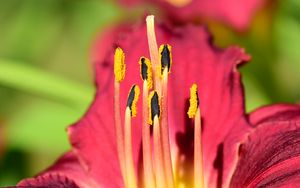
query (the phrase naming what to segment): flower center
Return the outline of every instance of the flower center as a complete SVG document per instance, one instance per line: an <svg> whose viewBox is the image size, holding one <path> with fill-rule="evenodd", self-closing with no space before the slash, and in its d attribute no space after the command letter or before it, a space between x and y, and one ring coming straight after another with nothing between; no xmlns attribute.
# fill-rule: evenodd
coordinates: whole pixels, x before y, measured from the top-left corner
<svg viewBox="0 0 300 188"><path fill-rule="evenodd" d="M139 59L141 79L143 80L142 95L142 103L143 107L142 120L142 142L144 185L145 188L171 188L178 187L178 181L174 179L169 137L168 112L168 76L170 72L172 63L172 53L171 46L167 44L163 44L158 49L154 28L154 16L148 16L146 20L148 41L151 61L144 56ZM115 52L114 63L114 72L115 76L114 91L114 109L116 136L117 148L121 171L124 183L126 188L137 188L137 178L134 166L132 151L131 118L136 116L137 112L136 104L139 96L140 91L138 85L133 85L128 96L127 106L125 112L124 127L122 127L120 105L120 84L124 79L126 70L125 55L121 48L117 48ZM190 107L187 113L189 117L194 119L194 188L204 188L201 130L201 119L198 94L197 85L193 84L190 91ZM151 142L151 127L153 130L153 142Z"/></svg>

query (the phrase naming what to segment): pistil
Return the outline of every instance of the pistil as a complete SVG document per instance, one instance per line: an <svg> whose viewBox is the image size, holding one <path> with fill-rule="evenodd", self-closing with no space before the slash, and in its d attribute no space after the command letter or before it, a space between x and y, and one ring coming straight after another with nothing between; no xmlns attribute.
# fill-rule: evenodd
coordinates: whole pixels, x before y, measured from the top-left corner
<svg viewBox="0 0 300 188"><path fill-rule="evenodd" d="M154 23L154 16L152 15L148 16L147 15L146 21L147 29L147 33L148 43L150 55L152 66L153 77L154 83L154 88L160 95L161 91L161 82L158 74L159 74L157 70L158 70L159 64L158 56L159 56L158 52L158 48L156 39Z"/></svg>
<svg viewBox="0 0 300 188"><path fill-rule="evenodd" d="M190 118L194 118L194 188L204 188L204 182L203 167L202 149L201 122L201 115L199 105L199 99L198 95L197 86L196 84L193 84L190 90L190 106L188 112L189 119Z"/></svg>
<svg viewBox="0 0 300 188"><path fill-rule="evenodd" d="M143 113L142 120L143 118L142 133L143 157L144 177L144 187L147 188L155 188L155 181L153 172L152 155L151 145L150 134L150 125L149 125L147 120L148 116L148 95L149 91L152 87L152 68L150 60L144 57L141 57L139 61L140 65L141 75L141 77L143 81Z"/></svg>
<svg viewBox="0 0 300 188"><path fill-rule="evenodd" d="M154 125L153 126L153 130L154 150L154 157L155 169L156 187L159 188L163 188L167 187L165 176L165 173L162 146L161 140L160 125L160 117L161 113L159 99L158 92L154 91L150 93L149 98L149 107L150 111L149 116L149 123Z"/></svg>
<svg viewBox="0 0 300 188"><path fill-rule="evenodd" d="M120 101L120 82L124 80L126 68L125 59L125 55L122 49L118 47L115 51L114 60L114 73L115 77L114 86L114 121L116 133L116 140L117 148L119 163L121 168L121 172L123 179L123 180L126 185L126 181L125 162L124 141L123 129L121 123Z"/></svg>
<svg viewBox="0 0 300 188"><path fill-rule="evenodd" d="M164 164L165 168L168 187L172 188L174 187L174 183L172 165L169 137L168 114L168 74L170 73L171 63L172 65L171 47L170 45L164 44L165 45L161 45L159 49L159 53L160 67L158 71L160 72L162 80L162 110L161 127L161 131L162 143L164 159Z"/></svg>
<svg viewBox="0 0 300 188"><path fill-rule="evenodd" d="M135 84L131 89L128 97L127 106L125 112L125 130L124 134L125 140L125 161L126 173L127 181L126 179L127 188L136 188L137 186L137 182L134 165L132 151L132 137L131 130L132 132L131 121L131 117L135 117L137 112L136 105L139 96L140 90L139 92L139 87Z"/></svg>

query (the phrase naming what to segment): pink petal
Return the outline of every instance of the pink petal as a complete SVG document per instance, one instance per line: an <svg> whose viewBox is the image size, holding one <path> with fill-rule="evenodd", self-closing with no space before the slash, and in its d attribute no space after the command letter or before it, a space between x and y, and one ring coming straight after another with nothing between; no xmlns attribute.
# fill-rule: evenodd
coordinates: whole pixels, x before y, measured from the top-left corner
<svg viewBox="0 0 300 188"><path fill-rule="evenodd" d="M298 105L284 104L274 104L276 105L266 106L262 107L258 109L251 113L249 117L250 123L254 126L260 125L261 123L265 123L269 121L278 121L283 119L290 120L298 120L300 117L300 106Z"/></svg>
<svg viewBox="0 0 300 188"><path fill-rule="evenodd" d="M240 148L240 158L235 172L231 181L231 187L296 187L300 186L300 110L299 106L285 105L275 105L262 108L250 115L250 120L255 123L256 128L253 132L249 134L248 138Z"/></svg>
<svg viewBox="0 0 300 188"><path fill-rule="evenodd" d="M37 186L44 187L71 188L75 188L79 187L83 188L92 187L99 187L89 176L84 170L76 157L73 152L69 152L63 156L51 167L36 177L23 180L17 186L31 186L29 187Z"/></svg>
<svg viewBox="0 0 300 188"><path fill-rule="evenodd" d="M24 180L16 187L19 187L20 185L20 188L24 186L35 188L33 187L40 188L53 188L51 187L60 188L79 188L73 181L64 176L63 176L56 174L47 174L45 175L39 176L36 178L32 178Z"/></svg>
<svg viewBox="0 0 300 188"><path fill-rule="evenodd" d="M175 6L166 0L157 0L153 1L147 0L122 0L120 1L127 5L140 4L147 2L158 4L163 11L166 12L170 19L173 20L183 22L190 21L194 21L205 18L212 18L226 23L235 28L239 30L243 30L247 28L250 24L253 17L256 11L261 8L266 1L264 0L246 0L242 1L238 0L220 0L216 1L208 0L191 0L187 5L183 6Z"/></svg>
<svg viewBox="0 0 300 188"><path fill-rule="evenodd" d="M169 115L171 144L178 147L175 151L189 159L194 156L186 149L192 146L192 139L189 124L187 118L186 102L189 96L189 88L193 83L197 83L199 87L200 103L203 121L204 130L203 134L204 146L204 162L206 174L205 175L211 186L216 186L218 175L223 170L213 166L217 157L218 148L229 134L236 135L235 139L229 139L232 144L238 143L250 126L246 122L244 116L244 105L243 90L240 81L240 75L236 67L242 62L249 60L249 56L245 54L243 50L237 47L233 47L223 50L215 48L211 43L211 38L205 28L201 27L189 26L171 29L165 26L160 25L156 30L159 44L166 43L172 45L173 63L171 70L169 88ZM78 148L86 145L87 149L83 152L79 148L80 155L84 155L93 168L102 168L107 169L106 164L101 165L95 164L95 156L109 155L101 152L92 145L101 144L97 140L107 139L109 131L113 129L111 116L112 110L112 97L113 62L112 62L115 45L122 47L126 53L127 71L125 80L122 84L122 98L124 107L128 90L132 83L137 83L141 85L139 73L139 67L137 63L140 56L145 55L149 57L145 26L126 27L117 29L94 46L98 49L94 49L93 59L96 61L97 73L96 77L99 90L104 92L98 92L96 99L96 103L88 113L98 110L97 118L92 119L88 122L99 122L99 116L104 117L102 121L98 126L86 126L82 123L80 130L73 137L83 137L78 140L78 144L72 144ZM233 152L227 156L236 156L237 152L237 146L233 145L234 148L230 149L231 145L226 145L225 152ZM136 121L134 127L140 127L141 121L139 116ZM111 123L105 127L106 132L103 131L103 123L107 121ZM230 169L235 164L229 163L225 168ZM222 178L226 179L229 173L228 171ZM177 159L173 152L172 160ZM89 138L83 138L85 134L89 135ZM136 157L139 150L134 151ZM135 139L140 141L140 136Z"/></svg>

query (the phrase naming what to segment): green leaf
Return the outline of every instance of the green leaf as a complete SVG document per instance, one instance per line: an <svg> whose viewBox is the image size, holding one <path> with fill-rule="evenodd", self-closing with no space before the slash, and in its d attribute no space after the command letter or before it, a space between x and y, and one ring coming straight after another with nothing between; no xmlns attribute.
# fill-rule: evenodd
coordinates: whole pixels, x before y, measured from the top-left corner
<svg viewBox="0 0 300 188"><path fill-rule="evenodd" d="M33 94L51 99L57 100L74 106L82 105L86 105L92 98L93 92L92 88L66 79L37 69L32 67L26 66L20 63L9 60L0 59L0 85L1 85Z"/></svg>
<svg viewBox="0 0 300 188"><path fill-rule="evenodd" d="M66 127L71 124L78 120L84 112L85 109L78 110L58 103L45 100L41 99L34 98L30 100L27 99L26 101L22 100L18 101L20 106L18 111L15 111L7 121L6 127L8 143L8 146L13 148L20 149L24 151L39 153L45 153L51 155L60 155L69 148L68 140L66 131Z"/></svg>

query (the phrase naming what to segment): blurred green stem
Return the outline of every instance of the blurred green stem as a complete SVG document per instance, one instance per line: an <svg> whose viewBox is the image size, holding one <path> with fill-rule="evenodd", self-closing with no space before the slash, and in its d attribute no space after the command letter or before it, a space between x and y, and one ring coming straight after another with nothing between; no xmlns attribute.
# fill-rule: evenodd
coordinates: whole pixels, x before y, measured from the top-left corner
<svg viewBox="0 0 300 188"><path fill-rule="evenodd" d="M0 85L19 90L33 94L51 99L57 100L61 102L66 103L73 106L83 105L87 105L91 101L93 94L93 90L92 88L58 76L43 71L26 65L21 63L9 60L0 59Z"/></svg>

